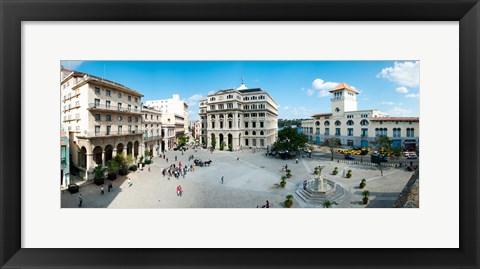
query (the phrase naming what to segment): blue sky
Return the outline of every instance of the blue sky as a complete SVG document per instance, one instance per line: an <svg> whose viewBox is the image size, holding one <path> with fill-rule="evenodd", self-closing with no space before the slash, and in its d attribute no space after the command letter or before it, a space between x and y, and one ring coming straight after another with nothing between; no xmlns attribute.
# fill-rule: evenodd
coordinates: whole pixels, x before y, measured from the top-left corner
<svg viewBox="0 0 480 269"><path fill-rule="evenodd" d="M358 109L378 109L388 113L392 116L419 116L419 61L397 61L60 61L64 67L87 73L115 81L144 94L143 101L169 98L176 93L189 104L189 117L193 120L198 119L198 101L204 98L210 93L221 89L236 88L240 85L242 76L247 87L252 88L258 87L269 92L279 106L279 118L284 119L307 118L316 113L327 113L331 111L329 90L341 82L345 82L360 91L358 98Z"/></svg>

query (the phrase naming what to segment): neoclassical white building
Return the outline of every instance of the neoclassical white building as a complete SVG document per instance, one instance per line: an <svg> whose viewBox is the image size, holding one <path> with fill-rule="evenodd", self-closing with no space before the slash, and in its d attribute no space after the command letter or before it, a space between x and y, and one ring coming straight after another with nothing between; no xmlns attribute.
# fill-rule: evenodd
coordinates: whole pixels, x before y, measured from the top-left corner
<svg viewBox="0 0 480 269"><path fill-rule="evenodd" d="M341 83L331 90L331 113L325 113L312 115L312 119L302 121L302 130L303 134L307 135L310 141L319 144L323 142L325 138L332 137L339 138L341 145L361 147L368 147L377 135L387 135L393 143L393 147L402 147L407 148L419 146L419 117L391 117L386 113L375 109L367 110L357 110L357 95L360 93L346 83Z"/></svg>
<svg viewBox="0 0 480 269"><path fill-rule="evenodd" d="M68 131L69 137L70 161L78 168L83 171L83 175L87 176L96 165L103 165L117 154L132 155L136 157L143 156L144 152L142 140L142 106L141 99L143 95L121 84L88 74L62 68L60 89L61 95L61 121Z"/></svg>
<svg viewBox="0 0 480 269"><path fill-rule="evenodd" d="M199 108L199 113L201 121L201 143L206 143L209 148L212 144L212 138L215 138L216 142L215 148L220 148L221 143L225 141L225 151L231 146L233 150L237 150L243 147L248 147L265 148L273 144L276 140L278 132L278 106L272 97L265 91L259 88L247 88L243 83L236 89L231 89L221 90L207 96L207 99L200 101Z"/></svg>
<svg viewBox="0 0 480 269"><path fill-rule="evenodd" d="M145 106L144 105L142 110L143 114L142 125L144 126L143 141L145 149L151 152L152 156L159 156L161 152L165 149L164 146L162 134L162 115L161 111Z"/></svg>

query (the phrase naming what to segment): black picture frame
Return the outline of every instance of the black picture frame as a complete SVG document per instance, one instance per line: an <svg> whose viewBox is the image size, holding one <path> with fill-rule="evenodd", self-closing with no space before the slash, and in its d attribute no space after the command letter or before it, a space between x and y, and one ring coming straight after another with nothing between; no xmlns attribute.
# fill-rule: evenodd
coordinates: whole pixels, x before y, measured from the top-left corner
<svg viewBox="0 0 480 269"><path fill-rule="evenodd" d="M139 1L46 0L33 1L15 0L0 0L1 23L0 102L1 115L0 130L0 221L0 264L1 268L170 268L397 268L479 268L479 155L479 94L480 5L478 0L251 0L143 0ZM252 21L459 21L460 31L460 156L460 215L460 249L224 249L25 249L21 248L21 98L21 21L152 21L221 21L225 20ZM405 229L415 229L415 223L405 223Z"/></svg>

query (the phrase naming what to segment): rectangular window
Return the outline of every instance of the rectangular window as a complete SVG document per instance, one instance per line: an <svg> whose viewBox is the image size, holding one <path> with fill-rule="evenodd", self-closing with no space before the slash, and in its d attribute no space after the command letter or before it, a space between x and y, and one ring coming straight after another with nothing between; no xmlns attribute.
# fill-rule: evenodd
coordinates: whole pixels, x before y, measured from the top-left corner
<svg viewBox="0 0 480 269"><path fill-rule="evenodd" d="M111 115L106 115L106 121L111 121Z"/></svg>
<svg viewBox="0 0 480 269"><path fill-rule="evenodd" d="M252 128L256 128L256 122L252 122Z"/></svg>
<svg viewBox="0 0 480 269"><path fill-rule="evenodd" d="M106 108L110 108L111 103L112 102L107 100L106 103Z"/></svg>
<svg viewBox="0 0 480 269"><path fill-rule="evenodd" d="M260 128L264 128L264 122L260 122Z"/></svg>
<svg viewBox="0 0 480 269"><path fill-rule="evenodd" d="M220 128L223 129L223 123L224 122L220 121Z"/></svg>
<svg viewBox="0 0 480 269"><path fill-rule="evenodd" d="M128 111L131 111L131 105L129 103L128 107Z"/></svg>
<svg viewBox="0 0 480 269"><path fill-rule="evenodd" d="M95 136L99 136L100 134L100 126L98 125L96 126L95 127Z"/></svg>
<svg viewBox="0 0 480 269"><path fill-rule="evenodd" d="M118 110L121 110L122 106L122 103L118 103Z"/></svg>
<svg viewBox="0 0 480 269"><path fill-rule="evenodd" d="M122 125L118 126L118 134L121 134L122 132Z"/></svg>
<svg viewBox="0 0 480 269"><path fill-rule="evenodd" d="M361 131L361 136L364 137L368 137L368 129L366 128L362 128Z"/></svg>
<svg viewBox="0 0 480 269"><path fill-rule="evenodd" d="M111 91L110 90L106 90L106 96L111 96Z"/></svg>
<svg viewBox="0 0 480 269"><path fill-rule="evenodd" d="M128 101L131 101L131 96L128 96Z"/></svg>
<svg viewBox="0 0 480 269"><path fill-rule="evenodd" d="M335 133L336 137L337 136L341 135L341 129L340 128L336 128Z"/></svg>
<svg viewBox="0 0 480 269"><path fill-rule="evenodd" d="M111 126L106 126L106 135L110 135L111 130Z"/></svg>
<svg viewBox="0 0 480 269"><path fill-rule="evenodd" d="M138 102L138 98L136 96L135 98L135 102Z"/></svg>
<svg viewBox="0 0 480 269"><path fill-rule="evenodd" d="M330 135L329 132L329 128L325 128L324 136L325 135L327 136Z"/></svg>
<svg viewBox="0 0 480 269"><path fill-rule="evenodd" d="M95 119L96 121L100 121L101 117L100 118L100 114L95 114Z"/></svg>
<svg viewBox="0 0 480 269"><path fill-rule="evenodd" d="M227 127L231 129L232 127L232 121L229 121L228 124L229 127Z"/></svg>
<svg viewBox="0 0 480 269"><path fill-rule="evenodd" d="M316 135L320 134L320 128L316 128L316 130L315 134L318 134Z"/></svg>
<svg viewBox="0 0 480 269"><path fill-rule="evenodd" d="M100 88L96 87L95 88L95 92L96 94L100 94Z"/></svg>
<svg viewBox="0 0 480 269"><path fill-rule="evenodd" d="M100 107L100 99L94 99L94 106L96 107Z"/></svg>
<svg viewBox="0 0 480 269"><path fill-rule="evenodd" d="M212 129L215 129L215 122L212 122Z"/></svg>
<svg viewBox="0 0 480 269"><path fill-rule="evenodd" d="M353 136L353 128L349 128L347 129L348 135L349 136Z"/></svg>
<svg viewBox="0 0 480 269"><path fill-rule="evenodd" d="M248 128L248 122L244 122L245 128Z"/></svg>

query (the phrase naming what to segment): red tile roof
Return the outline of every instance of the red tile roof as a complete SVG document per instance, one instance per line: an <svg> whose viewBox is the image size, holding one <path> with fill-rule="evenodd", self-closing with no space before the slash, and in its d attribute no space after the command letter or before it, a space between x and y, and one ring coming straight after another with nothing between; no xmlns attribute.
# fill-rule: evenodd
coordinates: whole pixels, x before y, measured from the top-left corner
<svg viewBox="0 0 480 269"><path fill-rule="evenodd" d="M333 114L331 113L326 113L322 114L315 114L310 117L316 118L330 116Z"/></svg>
<svg viewBox="0 0 480 269"><path fill-rule="evenodd" d="M352 91L356 93L360 93L358 91L349 85L344 82L341 83L336 86L336 87L329 91L330 92L339 91L337 90L347 89Z"/></svg>
<svg viewBox="0 0 480 269"><path fill-rule="evenodd" d="M372 118L371 121L408 121L419 122L419 118L417 117L378 117L376 118Z"/></svg>

